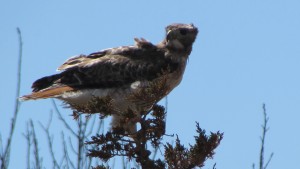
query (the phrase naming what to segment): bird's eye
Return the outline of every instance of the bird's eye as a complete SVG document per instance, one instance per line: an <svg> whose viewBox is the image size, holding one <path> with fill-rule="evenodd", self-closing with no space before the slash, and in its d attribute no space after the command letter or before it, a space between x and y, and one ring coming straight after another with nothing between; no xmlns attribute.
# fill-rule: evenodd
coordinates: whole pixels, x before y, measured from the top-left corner
<svg viewBox="0 0 300 169"><path fill-rule="evenodd" d="M186 35L188 31L187 29L180 29L180 34L182 35Z"/></svg>

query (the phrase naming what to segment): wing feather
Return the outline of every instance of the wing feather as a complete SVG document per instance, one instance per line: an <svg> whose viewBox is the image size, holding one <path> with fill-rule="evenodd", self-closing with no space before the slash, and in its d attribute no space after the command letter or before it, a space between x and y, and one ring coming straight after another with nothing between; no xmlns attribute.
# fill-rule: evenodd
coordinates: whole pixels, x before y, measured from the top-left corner
<svg viewBox="0 0 300 169"><path fill-rule="evenodd" d="M136 46L124 46L105 50L87 55L80 55L69 59L57 69L63 71L61 73L47 77L46 80L37 80L32 87L34 92L40 91L46 88L51 89L51 87L55 88L58 86L68 86L73 89L94 88L114 88L127 86L136 81L145 80L152 80L162 74L162 72L176 70L178 64L171 61L165 58L165 52L163 48L159 48L144 40L142 41L137 41ZM48 77L52 78L50 81Z"/></svg>
<svg viewBox="0 0 300 169"><path fill-rule="evenodd" d="M84 55L80 55L73 57L72 57L65 61L62 65L57 68L58 71L66 70L71 68L79 66L77 67L79 67L94 61L96 59L100 57L105 56L106 51L99 51L101 52L97 52L97 54L89 55L88 56Z"/></svg>

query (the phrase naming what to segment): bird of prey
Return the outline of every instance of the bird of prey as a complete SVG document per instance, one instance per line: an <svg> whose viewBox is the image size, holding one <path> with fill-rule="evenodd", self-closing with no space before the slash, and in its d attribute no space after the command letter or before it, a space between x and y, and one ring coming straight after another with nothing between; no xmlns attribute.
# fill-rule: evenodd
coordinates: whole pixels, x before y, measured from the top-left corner
<svg viewBox="0 0 300 169"><path fill-rule="evenodd" d="M135 38L135 45L112 48L107 49L87 55L80 55L70 58L57 69L60 73L41 78L35 81L32 86L33 90L31 94L22 96L21 100L31 100L51 98L56 98L61 100L70 105L86 105L95 98L111 98L111 105L113 108L112 117L112 126L118 126L121 114L129 110L139 115L140 112L149 110L156 103L171 92L181 82L188 58L192 50L192 46L197 36L198 30L193 24L183 24L175 23L166 27L166 35L162 42L156 45L142 38L140 39ZM122 126L128 131L133 133L136 129L136 122L132 120L126 126ZM143 90L151 88L148 92L139 97L133 97ZM163 85L163 90L156 90L156 88L161 88ZM151 93L151 91L159 91L155 93Z"/></svg>

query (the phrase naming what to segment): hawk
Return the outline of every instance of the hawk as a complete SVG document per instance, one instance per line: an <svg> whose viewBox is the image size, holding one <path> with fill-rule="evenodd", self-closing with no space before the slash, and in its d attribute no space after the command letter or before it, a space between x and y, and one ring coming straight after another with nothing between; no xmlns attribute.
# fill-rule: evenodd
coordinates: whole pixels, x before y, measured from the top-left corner
<svg viewBox="0 0 300 169"><path fill-rule="evenodd" d="M181 82L188 58L192 50L192 46L197 36L198 30L193 24L181 24L177 23L166 26L166 35L162 42L156 45L142 38L140 39L135 38L135 44L131 46L124 46L107 49L87 55L80 55L70 58L57 69L60 73L41 78L35 81L32 86L33 90L31 94L22 96L21 100L31 100L51 98L59 99L70 105L87 105L95 98L111 98L111 105L115 111L111 113L113 117L112 122L112 127L120 125L120 116L129 109L138 115L143 111L147 111L156 103L171 92ZM155 93L149 93L137 99L133 97L145 89L152 89L146 91L153 91L162 86L164 90L159 91L159 94ZM133 120L122 126L128 131L133 133L136 129L136 122Z"/></svg>

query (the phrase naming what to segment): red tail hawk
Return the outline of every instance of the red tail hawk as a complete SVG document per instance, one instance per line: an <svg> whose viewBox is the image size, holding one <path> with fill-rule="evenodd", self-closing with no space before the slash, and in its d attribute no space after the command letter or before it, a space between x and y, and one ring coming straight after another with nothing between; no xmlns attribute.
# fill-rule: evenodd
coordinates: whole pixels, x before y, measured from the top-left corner
<svg viewBox="0 0 300 169"><path fill-rule="evenodd" d="M130 109L137 113L148 110L156 103L174 89L181 81L186 65L188 57L192 50L192 45L196 38L198 31L196 27L192 24L172 24L166 27L166 36L164 40L158 44L154 45L144 39L135 39L135 45L131 46L125 46L107 49L87 55L80 55L69 59L57 69L63 72L53 75L44 77L35 81L32 86L33 92L28 95L22 96L21 99L26 100L32 100L50 98L56 98L72 105L84 105L94 97L102 98L109 97L112 99L112 105L117 111L113 113L113 120L112 125L117 127L120 114L121 113ZM138 92L142 89L163 80L167 90L159 96L154 96L150 99L132 100L128 98ZM129 131L134 131L135 123L126 126Z"/></svg>

